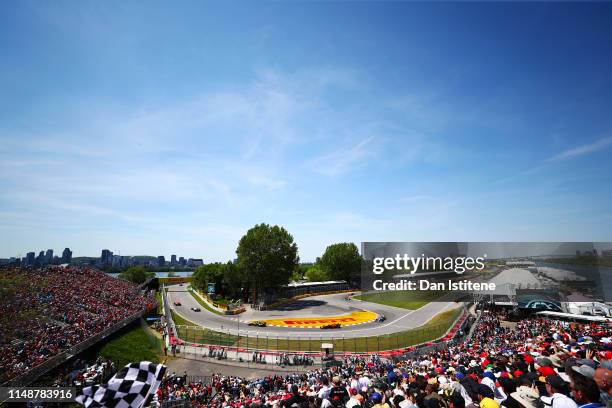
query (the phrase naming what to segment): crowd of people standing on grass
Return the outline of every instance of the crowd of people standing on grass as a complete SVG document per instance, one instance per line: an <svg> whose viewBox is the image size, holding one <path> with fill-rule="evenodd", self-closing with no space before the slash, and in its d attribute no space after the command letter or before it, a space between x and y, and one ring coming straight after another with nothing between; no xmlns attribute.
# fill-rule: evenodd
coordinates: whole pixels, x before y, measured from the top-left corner
<svg viewBox="0 0 612 408"><path fill-rule="evenodd" d="M286 408L357 408L583 408L612 407L612 333L607 327L594 324L578 324L539 318L526 318L513 325L503 324L503 315L486 311L477 323L475 334L471 339L442 350L411 354L402 358L386 359L377 355L345 357L341 365L282 376L270 376L254 380L248 380L233 376L214 375L209 381L188 382L188 377L171 375L164 380L155 397L152 406L183 401L194 407L233 408L251 408L268 406Z"/></svg>
<svg viewBox="0 0 612 408"><path fill-rule="evenodd" d="M142 296L137 286L129 282L112 277L94 268L71 266L48 266L41 268L21 268L13 267L0 269L0 278L2 285L0 296L0 383L4 382L26 372L58 354L101 332L119 322L143 310L153 307L155 301L152 297Z"/></svg>

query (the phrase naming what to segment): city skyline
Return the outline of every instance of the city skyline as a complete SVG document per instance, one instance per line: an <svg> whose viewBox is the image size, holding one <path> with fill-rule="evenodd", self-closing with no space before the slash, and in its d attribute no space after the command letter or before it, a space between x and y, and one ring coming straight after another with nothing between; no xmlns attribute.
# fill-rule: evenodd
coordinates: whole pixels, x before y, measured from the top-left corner
<svg viewBox="0 0 612 408"><path fill-rule="evenodd" d="M234 259L239 240L254 224L265 223L283 226L296 240L301 261L312 262L331 244L341 242L392 241L612 241L612 190L607 187L612 169L612 76L612 3L535 2L482 3L424 2L182 2L179 6L158 2L49 3L25 1L0 3L0 235L0 257L25 256L27 248L71 248L74 253L97 257L100 248L119 248L127 254L180 254L213 262Z"/></svg>
<svg viewBox="0 0 612 408"><path fill-rule="evenodd" d="M188 258L174 254L169 255L170 260L166 260L164 255L152 255L148 254L132 255L121 255L120 250L118 254L108 249L102 249L99 256L79 255L75 257L69 247L65 247L61 255L54 255L54 249L40 250L37 256L35 251L27 251L23 257L21 254L7 258L0 257L0 264L19 264L23 266L38 266L68 264L75 263L76 259L80 258L78 262L80 264L84 263L88 264L92 262L97 266L104 267L113 267L126 268L131 266L140 265L161 267L170 266L184 266L191 267L200 266L204 263L202 258Z"/></svg>

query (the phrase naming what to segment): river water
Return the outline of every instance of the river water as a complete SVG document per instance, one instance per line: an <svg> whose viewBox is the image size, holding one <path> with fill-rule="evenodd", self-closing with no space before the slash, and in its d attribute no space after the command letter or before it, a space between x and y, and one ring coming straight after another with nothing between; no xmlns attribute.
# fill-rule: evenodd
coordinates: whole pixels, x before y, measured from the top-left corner
<svg viewBox="0 0 612 408"><path fill-rule="evenodd" d="M193 272L194 271L175 271L173 276L180 277L185 277L192 276ZM155 276L159 278L168 276L169 272L155 272ZM112 276L116 276L118 274L114 273L107 273Z"/></svg>

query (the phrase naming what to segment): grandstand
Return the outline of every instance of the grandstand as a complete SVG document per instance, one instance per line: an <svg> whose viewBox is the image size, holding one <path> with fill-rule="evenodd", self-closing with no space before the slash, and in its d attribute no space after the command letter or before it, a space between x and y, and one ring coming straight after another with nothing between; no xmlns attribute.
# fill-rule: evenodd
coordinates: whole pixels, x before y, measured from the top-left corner
<svg viewBox="0 0 612 408"><path fill-rule="evenodd" d="M286 297L288 298L302 295L344 291L350 289L348 283L345 281L324 281L320 282L295 282L282 286L281 289L282 297Z"/></svg>
<svg viewBox="0 0 612 408"><path fill-rule="evenodd" d="M351 289L346 281L322 281L320 282L293 282L282 286L273 292L267 293L263 293L259 295L257 307L262 308L281 299L286 299L298 296L318 294L346 291Z"/></svg>
<svg viewBox="0 0 612 408"><path fill-rule="evenodd" d="M0 383L23 384L30 383L45 372L64 362L74 354L82 351L156 307L156 300L142 291L132 283L111 277L100 271L87 267L74 267L49 266L42 268L0 268L0 279L3 283L0 304Z"/></svg>

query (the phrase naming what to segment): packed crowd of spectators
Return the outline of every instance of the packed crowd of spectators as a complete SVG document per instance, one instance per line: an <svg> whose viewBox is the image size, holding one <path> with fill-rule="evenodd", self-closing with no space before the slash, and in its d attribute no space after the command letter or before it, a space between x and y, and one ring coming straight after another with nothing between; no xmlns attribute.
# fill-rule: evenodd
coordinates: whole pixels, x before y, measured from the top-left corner
<svg viewBox="0 0 612 408"><path fill-rule="evenodd" d="M93 268L85 267L73 267L50 266L42 268L0 268L0 278L2 285L0 296L0 384L35 367L57 354L103 331L124 319L153 306L155 302L153 298L142 296L137 286L129 282L114 278Z"/></svg>
<svg viewBox="0 0 612 408"><path fill-rule="evenodd" d="M163 382L152 402L152 406L165 406L187 402L193 407L213 407L250 408L268 406L278 407L317 408L361 407L390 408L591 408L611 406L612 380L612 340L609 328L596 325L583 325L538 318L527 318L513 325L502 321L502 316L487 311L478 322L472 339L440 351L416 352L391 360L374 355L366 357L353 356L344 358L341 365L284 376L271 376L255 380L247 380L237 377L217 375L206 381L188 381L189 377L170 375Z"/></svg>

